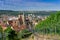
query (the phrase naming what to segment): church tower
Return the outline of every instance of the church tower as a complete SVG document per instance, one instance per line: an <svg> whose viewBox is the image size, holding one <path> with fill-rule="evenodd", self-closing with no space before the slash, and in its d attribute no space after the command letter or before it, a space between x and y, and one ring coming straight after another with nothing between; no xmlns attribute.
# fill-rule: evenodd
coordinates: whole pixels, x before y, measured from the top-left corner
<svg viewBox="0 0 60 40"><path fill-rule="evenodd" d="M23 13L19 15L18 14L19 20L20 25L24 24L25 26L24 14L25 13Z"/></svg>

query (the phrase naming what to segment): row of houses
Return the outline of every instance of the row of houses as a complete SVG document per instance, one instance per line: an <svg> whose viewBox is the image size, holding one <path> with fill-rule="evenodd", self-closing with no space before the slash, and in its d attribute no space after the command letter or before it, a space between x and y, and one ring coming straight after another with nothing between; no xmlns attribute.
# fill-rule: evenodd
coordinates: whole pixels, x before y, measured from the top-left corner
<svg viewBox="0 0 60 40"><path fill-rule="evenodd" d="M12 30L18 31L22 30L26 28L26 26L24 22L24 15L12 16L7 16L5 15L1 17L0 20L0 27L1 25L4 31L9 25L12 29L14 29Z"/></svg>

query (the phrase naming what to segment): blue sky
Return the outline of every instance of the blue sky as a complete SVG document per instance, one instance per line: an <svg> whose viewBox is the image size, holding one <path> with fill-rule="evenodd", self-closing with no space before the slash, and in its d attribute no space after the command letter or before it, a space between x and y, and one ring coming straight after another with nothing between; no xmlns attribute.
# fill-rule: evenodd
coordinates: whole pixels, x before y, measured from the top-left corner
<svg viewBox="0 0 60 40"><path fill-rule="evenodd" d="M29 10L30 11L34 10L37 11L35 10L39 11L43 11L56 10L60 10L60 0L0 0L0 10L9 10L22 11L20 10L24 11Z"/></svg>

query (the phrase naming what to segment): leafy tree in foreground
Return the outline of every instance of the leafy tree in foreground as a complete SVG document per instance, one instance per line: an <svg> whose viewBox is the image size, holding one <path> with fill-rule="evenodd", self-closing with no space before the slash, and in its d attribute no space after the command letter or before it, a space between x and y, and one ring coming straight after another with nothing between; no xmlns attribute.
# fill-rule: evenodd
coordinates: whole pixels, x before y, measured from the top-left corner
<svg viewBox="0 0 60 40"><path fill-rule="evenodd" d="M3 40L3 30L1 26L0 27L0 40Z"/></svg>
<svg viewBox="0 0 60 40"><path fill-rule="evenodd" d="M32 33L26 29L22 30L19 32L17 32L11 29L11 27L9 27L4 31L6 38L6 40L21 40L21 39L29 37Z"/></svg>
<svg viewBox="0 0 60 40"><path fill-rule="evenodd" d="M4 31L6 38L6 40L18 40L17 37L17 35L14 30L11 29L11 27L9 27Z"/></svg>

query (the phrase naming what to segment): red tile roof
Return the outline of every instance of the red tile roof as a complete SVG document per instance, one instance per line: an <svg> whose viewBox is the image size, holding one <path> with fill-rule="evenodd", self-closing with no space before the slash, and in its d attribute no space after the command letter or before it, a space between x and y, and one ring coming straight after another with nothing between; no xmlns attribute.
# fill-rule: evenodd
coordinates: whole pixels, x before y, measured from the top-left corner
<svg viewBox="0 0 60 40"><path fill-rule="evenodd" d="M15 31L19 31L27 28L26 27L25 25L20 25L22 26L17 27L19 26L13 26L13 28Z"/></svg>

